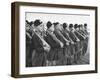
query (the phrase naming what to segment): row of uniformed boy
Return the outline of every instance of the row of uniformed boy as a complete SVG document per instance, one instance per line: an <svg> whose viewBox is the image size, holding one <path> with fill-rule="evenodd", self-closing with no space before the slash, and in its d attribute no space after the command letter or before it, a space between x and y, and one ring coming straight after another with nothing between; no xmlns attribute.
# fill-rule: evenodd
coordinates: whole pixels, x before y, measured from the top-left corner
<svg viewBox="0 0 100 80"><path fill-rule="evenodd" d="M38 66L49 66L64 65L68 65L77 64L79 60L80 60L82 55L86 55L85 54L87 50L88 45L88 40L89 34L87 30L87 24L69 24L69 25L66 23L61 24L58 22L53 23L49 21L47 22L45 26L44 26L44 23L38 19L33 22L30 22L26 21L26 65L27 67ZM43 35L44 29L44 27L46 27L45 35Z"/></svg>

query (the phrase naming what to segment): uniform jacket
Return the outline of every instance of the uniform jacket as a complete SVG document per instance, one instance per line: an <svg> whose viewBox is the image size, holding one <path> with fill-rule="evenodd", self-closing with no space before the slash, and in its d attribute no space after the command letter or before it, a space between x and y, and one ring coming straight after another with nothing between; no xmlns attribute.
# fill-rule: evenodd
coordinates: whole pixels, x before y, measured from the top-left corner
<svg viewBox="0 0 100 80"><path fill-rule="evenodd" d="M76 31L74 31L75 35L79 38L77 39L84 40L84 38Z"/></svg>
<svg viewBox="0 0 100 80"><path fill-rule="evenodd" d="M69 34L70 38L74 41L72 42L77 42L77 38L76 38L74 33L71 31L69 31Z"/></svg>
<svg viewBox="0 0 100 80"><path fill-rule="evenodd" d="M65 31L64 29L62 33L63 35L67 40L71 42L69 35L69 33L65 28Z"/></svg>
<svg viewBox="0 0 100 80"><path fill-rule="evenodd" d="M38 37L35 33L32 38L32 45L31 43L32 48L36 50L36 52L43 52L44 51L43 44L39 37Z"/></svg>
<svg viewBox="0 0 100 80"><path fill-rule="evenodd" d="M83 30L81 30L77 31L85 37L86 35Z"/></svg>
<svg viewBox="0 0 100 80"><path fill-rule="evenodd" d="M48 33L47 33L46 37L44 37L46 42L50 45L51 48L59 48L60 46L60 44L56 41L54 40L52 36Z"/></svg>
<svg viewBox="0 0 100 80"><path fill-rule="evenodd" d="M64 44L66 43L66 40L65 40L63 35L60 30L55 30L54 33L59 40Z"/></svg>

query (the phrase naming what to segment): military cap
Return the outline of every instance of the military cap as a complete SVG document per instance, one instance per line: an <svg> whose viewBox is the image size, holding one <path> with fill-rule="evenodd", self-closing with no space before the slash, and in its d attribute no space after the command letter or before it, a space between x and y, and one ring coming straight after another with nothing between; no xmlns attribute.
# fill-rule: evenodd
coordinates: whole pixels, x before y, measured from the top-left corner
<svg viewBox="0 0 100 80"><path fill-rule="evenodd" d="M41 23L42 25L42 21L41 21L38 19L37 18L34 22L34 26L36 26L36 27L40 25Z"/></svg>
<svg viewBox="0 0 100 80"><path fill-rule="evenodd" d="M66 25L68 24L64 23L62 24L64 29L68 26Z"/></svg>
<svg viewBox="0 0 100 80"><path fill-rule="evenodd" d="M53 25L52 24L49 20L46 25L48 29L49 28Z"/></svg>
<svg viewBox="0 0 100 80"><path fill-rule="evenodd" d="M72 28L73 26L73 24L69 24L69 28Z"/></svg>

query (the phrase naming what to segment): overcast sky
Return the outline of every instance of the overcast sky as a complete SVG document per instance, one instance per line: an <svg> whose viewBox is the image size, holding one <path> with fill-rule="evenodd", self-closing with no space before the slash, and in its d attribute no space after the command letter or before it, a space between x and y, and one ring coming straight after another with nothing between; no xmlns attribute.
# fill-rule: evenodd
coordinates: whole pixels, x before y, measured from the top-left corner
<svg viewBox="0 0 100 80"><path fill-rule="evenodd" d="M76 24L75 23L81 24L82 22L82 24L87 23L88 25L89 26L90 20L90 16L88 15L78 15L74 14L76 15L70 14L49 14L51 13L48 14L44 13L46 14L42 13L39 13L30 12L26 13L26 20L31 21L35 21L33 20L39 19L43 21L45 23L48 21L54 22L58 22L62 23L65 22L69 24L70 23ZM88 30L89 28L88 26Z"/></svg>

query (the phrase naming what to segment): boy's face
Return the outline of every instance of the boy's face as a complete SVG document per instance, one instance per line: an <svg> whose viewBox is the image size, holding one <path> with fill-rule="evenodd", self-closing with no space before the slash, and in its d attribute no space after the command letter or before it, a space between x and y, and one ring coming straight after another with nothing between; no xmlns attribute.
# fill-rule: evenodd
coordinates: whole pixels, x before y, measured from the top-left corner
<svg viewBox="0 0 100 80"><path fill-rule="evenodd" d="M26 30L27 32L30 28L30 25L28 24L26 24Z"/></svg>
<svg viewBox="0 0 100 80"><path fill-rule="evenodd" d="M30 26L27 22L25 23L26 29L27 30L31 29L28 27Z"/></svg>
<svg viewBox="0 0 100 80"><path fill-rule="evenodd" d="M56 25L59 30L62 30L62 25L60 24L58 24Z"/></svg>
<svg viewBox="0 0 100 80"><path fill-rule="evenodd" d="M26 31L27 31L31 28L28 27L26 27Z"/></svg>
<svg viewBox="0 0 100 80"><path fill-rule="evenodd" d="M84 30L84 28L82 24L80 28L82 30Z"/></svg>
<svg viewBox="0 0 100 80"><path fill-rule="evenodd" d="M37 28L41 33L43 30L43 24L39 24L41 25L37 26Z"/></svg>
<svg viewBox="0 0 100 80"><path fill-rule="evenodd" d="M67 29L69 32L69 27L64 28Z"/></svg>
<svg viewBox="0 0 100 80"><path fill-rule="evenodd" d="M69 28L69 31L73 30L73 26L72 28Z"/></svg>
<svg viewBox="0 0 100 80"><path fill-rule="evenodd" d="M79 30L79 28L76 28L76 30Z"/></svg>
<svg viewBox="0 0 100 80"><path fill-rule="evenodd" d="M55 29L53 24L49 29L53 32Z"/></svg>
<svg viewBox="0 0 100 80"><path fill-rule="evenodd" d="M34 28L34 24L32 24L31 27Z"/></svg>

